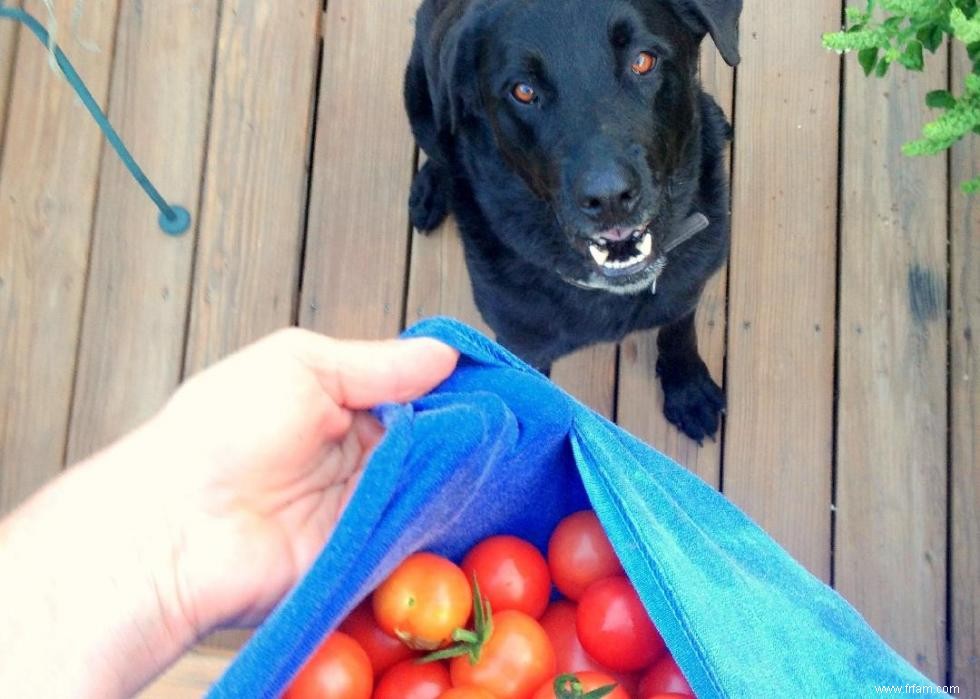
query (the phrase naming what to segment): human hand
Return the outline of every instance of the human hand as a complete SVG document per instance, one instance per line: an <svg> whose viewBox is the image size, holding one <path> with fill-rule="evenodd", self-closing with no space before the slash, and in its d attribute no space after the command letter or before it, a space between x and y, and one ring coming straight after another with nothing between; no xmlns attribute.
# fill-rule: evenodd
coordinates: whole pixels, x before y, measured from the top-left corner
<svg viewBox="0 0 980 699"><path fill-rule="evenodd" d="M188 624L196 638L218 626L259 623L308 568L328 538L362 471L366 458L382 435L382 428L365 409L386 402L403 402L424 394L452 373L458 354L444 345L427 339L383 342L342 342L302 330L292 329L275 333L195 376L182 386L150 425L169 461L166 477L157 480L168 505L163 514L172 533L174 571L158 583L164 609L172 608L170 624Z"/></svg>
<svg viewBox="0 0 980 699"><path fill-rule="evenodd" d="M433 388L451 372L458 358L455 351L435 341L342 342L293 328L276 333L205 370L185 383L157 416L107 448L72 467L0 521L0 571L0 599L18 602L0 606L0 647L6 652L0 666L0 685L8 696L130 697L207 632L219 626L259 622L304 573L327 540L382 428L364 409L385 402L410 400Z"/></svg>

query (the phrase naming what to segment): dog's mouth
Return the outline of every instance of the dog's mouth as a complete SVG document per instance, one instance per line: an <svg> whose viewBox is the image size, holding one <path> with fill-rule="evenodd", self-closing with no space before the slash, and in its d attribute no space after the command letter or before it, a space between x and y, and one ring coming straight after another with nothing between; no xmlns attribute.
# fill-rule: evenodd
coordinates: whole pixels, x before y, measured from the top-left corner
<svg viewBox="0 0 980 699"><path fill-rule="evenodd" d="M631 276L643 271L653 263L653 235L648 223L638 227L622 227L605 230L586 239L587 251L590 259L600 273L607 278L619 278Z"/></svg>

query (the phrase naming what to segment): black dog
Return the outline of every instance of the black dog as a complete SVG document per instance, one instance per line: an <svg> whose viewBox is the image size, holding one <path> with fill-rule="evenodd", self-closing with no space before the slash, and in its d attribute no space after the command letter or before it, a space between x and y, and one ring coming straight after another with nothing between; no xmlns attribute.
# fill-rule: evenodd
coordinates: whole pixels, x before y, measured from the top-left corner
<svg viewBox="0 0 980 699"><path fill-rule="evenodd" d="M416 38L406 76L405 98L416 141L430 157L413 182L409 208L413 224L423 232L436 228L451 208L459 223L477 307L503 344L546 373L556 358L594 342L619 340L632 331L659 326L657 370L665 393L665 416L696 441L716 432L725 400L698 353L694 324L695 309L707 279L724 263L729 245L727 176L721 156L731 130L719 106L702 91L697 77L699 44L709 32L728 64L738 63L737 22L742 0L424 0L417 17Z"/></svg>

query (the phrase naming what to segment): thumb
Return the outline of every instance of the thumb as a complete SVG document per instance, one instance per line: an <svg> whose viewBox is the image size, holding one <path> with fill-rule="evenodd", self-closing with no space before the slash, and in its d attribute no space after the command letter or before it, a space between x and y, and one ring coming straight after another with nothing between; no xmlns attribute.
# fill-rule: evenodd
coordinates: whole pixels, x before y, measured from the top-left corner
<svg viewBox="0 0 980 699"><path fill-rule="evenodd" d="M314 373L322 387L338 406L353 410L367 409L385 402L405 402L425 394L447 378L455 368L459 355L457 351L438 341L426 338L383 341L356 341L338 340L303 330L300 339L300 357Z"/></svg>

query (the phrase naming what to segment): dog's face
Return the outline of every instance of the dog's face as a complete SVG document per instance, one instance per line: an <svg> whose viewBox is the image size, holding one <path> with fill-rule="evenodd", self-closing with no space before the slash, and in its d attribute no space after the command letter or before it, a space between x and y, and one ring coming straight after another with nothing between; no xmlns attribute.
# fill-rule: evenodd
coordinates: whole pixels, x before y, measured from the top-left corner
<svg viewBox="0 0 980 699"><path fill-rule="evenodd" d="M665 233L684 215L695 185L698 127L696 67L701 36L666 2L637 0L493 0L461 41L470 42L453 56L465 65L454 83L464 122L460 137L493 144L508 169L540 201L546 203L556 223L540 232L552 239L507 241L511 247L541 266L551 267L576 281L622 293L636 293L647 288L656 276L655 261Z"/></svg>

